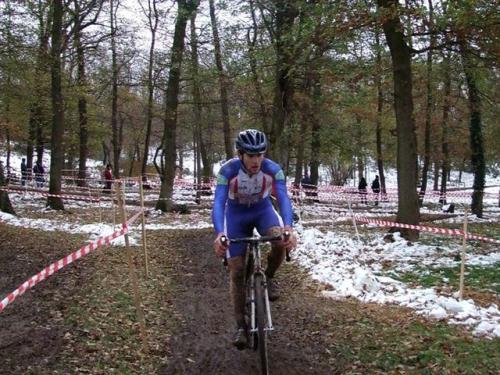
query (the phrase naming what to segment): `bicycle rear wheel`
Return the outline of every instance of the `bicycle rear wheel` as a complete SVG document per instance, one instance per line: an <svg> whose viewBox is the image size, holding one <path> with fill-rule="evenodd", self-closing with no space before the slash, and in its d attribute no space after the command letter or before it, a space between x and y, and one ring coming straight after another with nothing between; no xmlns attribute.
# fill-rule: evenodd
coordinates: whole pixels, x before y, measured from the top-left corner
<svg viewBox="0 0 500 375"><path fill-rule="evenodd" d="M256 316L257 325L258 341L259 357L260 355L261 373L264 375L268 375L268 364L267 341L266 320L266 308L265 301L264 284L264 280L263 275L258 274L254 275L255 294Z"/></svg>

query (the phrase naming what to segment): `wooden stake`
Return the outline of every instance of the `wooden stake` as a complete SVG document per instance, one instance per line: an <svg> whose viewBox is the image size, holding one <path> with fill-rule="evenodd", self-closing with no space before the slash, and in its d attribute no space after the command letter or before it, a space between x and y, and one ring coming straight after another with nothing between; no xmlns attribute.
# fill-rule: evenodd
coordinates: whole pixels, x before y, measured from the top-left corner
<svg viewBox="0 0 500 375"><path fill-rule="evenodd" d="M98 199L98 203L99 217L99 221L101 224L102 220L102 212L101 201L101 197L97 195L96 195Z"/></svg>
<svg viewBox="0 0 500 375"><path fill-rule="evenodd" d="M146 239L145 224L144 203L144 198L143 183L141 178L139 178L140 196L141 207L142 213L141 212L142 220L141 222L142 226L142 240L144 256L145 268L146 277L148 278L149 276L148 258L147 247Z"/></svg>
<svg viewBox="0 0 500 375"><path fill-rule="evenodd" d="M145 320L143 311L141 305L141 297L139 292L138 281L135 270L134 266L132 250L129 245L129 238L127 232L125 235L126 252L127 254L127 260L129 271L129 277L132 283L134 303L136 310L137 317L139 322L140 333L143 344L143 352L146 353L148 352L148 347L147 334ZM115 182L118 203L122 218L123 225L126 225L126 213L125 209L124 198L120 186L120 182Z"/></svg>
<svg viewBox="0 0 500 375"><path fill-rule="evenodd" d="M464 233L462 250L461 257L460 279L459 286L459 297L461 301L463 299L464 287L464 278L465 262L466 252L467 236L467 232L468 216L467 207L465 207L464 212L464 222L463 229Z"/></svg>
<svg viewBox="0 0 500 375"><path fill-rule="evenodd" d="M112 205L113 221L113 227L117 226L116 225L116 216L115 203L114 198L112 193L110 194ZM116 191L116 187L115 185L115 189Z"/></svg>
<svg viewBox="0 0 500 375"><path fill-rule="evenodd" d="M351 216L351 217L355 231L357 238L357 239L359 243L362 243L360 238L356 223L354 215L352 210L351 205L350 199L348 199L348 205Z"/></svg>

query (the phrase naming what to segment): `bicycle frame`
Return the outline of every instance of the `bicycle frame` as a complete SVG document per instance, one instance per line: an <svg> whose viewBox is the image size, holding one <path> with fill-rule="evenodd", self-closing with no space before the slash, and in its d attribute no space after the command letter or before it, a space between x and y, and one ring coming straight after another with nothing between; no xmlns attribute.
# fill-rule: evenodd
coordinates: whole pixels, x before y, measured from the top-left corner
<svg viewBox="0 0 500 375"><path fill-rule="evenodd" d="M260 243L276 241L282 240L290 235L287 231L282 235L272 236L250 237L229 239L230 242L235 243L248 243L248 250L246 255L245 270L245 283L250 284L250 328L249 333L255 333L258 329L255 317L255 275L260 275L263 280L263 284L267 325L264 329L268 331L274 330L272 323L266 276L262 267ZM286 253L286 260L291 261L288 250ZM228 241L225 237L223 241Z"/></svg>
<svg viewBox="0 0 500 375"><path fill-rule="evenodd" d="M255 301L255 275L261 275L263 282L263 287L265 299L265 308L267 320L267 325L263 330L270 331L274 331L273 327L267 285L267 280L262 266L261 255L261 248L257 242L252 241L249 245L246 262L247 268L246 280L250 288L250 326L249 333L256 333L258 329L256 324ZM278 237L279 240L282 237Z"/></svg>

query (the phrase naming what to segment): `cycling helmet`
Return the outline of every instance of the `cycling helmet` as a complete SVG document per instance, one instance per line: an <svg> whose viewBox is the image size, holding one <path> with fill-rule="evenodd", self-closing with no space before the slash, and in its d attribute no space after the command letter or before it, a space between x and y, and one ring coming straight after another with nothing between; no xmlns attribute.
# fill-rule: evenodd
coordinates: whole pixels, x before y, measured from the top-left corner
<svg viewBox="0 0 500 375"><path fill-rule="evenodd" d="M258 130L252 129L247 129L239 133L235 141L236 149L242 153L253 154L259 154L264 153L267 149L267 139L264 133Z"/></svg>

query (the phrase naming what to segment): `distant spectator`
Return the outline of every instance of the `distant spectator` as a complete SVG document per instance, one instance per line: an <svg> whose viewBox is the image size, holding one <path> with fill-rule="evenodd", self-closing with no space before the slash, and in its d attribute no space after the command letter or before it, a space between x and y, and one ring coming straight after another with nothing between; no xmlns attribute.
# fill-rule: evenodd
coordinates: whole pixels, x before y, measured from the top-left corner
<svg viewBox="0 0 500 375"><path fill-rule="evenodd" d="M306 173L302 179L301 180L301 184L302 188L307 189L305 190L311 189L311 179L307 173Z"/></svg>
<svg viewBox="0 0 500 375"><path fill-rule="evenodd" d="M21 182L22 186L25 186L26 184L27 177L28 173L27 169L26 160L25 158L22 158L21 165Z"/></svg>
<svg viewBox="0 0 500 375"><path fill-rule="evenodd" d="M35 175L36 186L39 188L42 188L45 181L44 175L45 173L45 171L41 161L37 161L34 167L33 168L33 172Z"/></svg>
<svg viewBox="0 0 500 375"><path fill-rule="evenodd" d="M301 181L301 185L304 190L305 188L305 195L309 197L310 196L317 196L316 187L316 186L312 184L312 181L309 175L306 173L302 179Z"/></svg>
<svg viewBox="0 0 500 375"><path fill-rule="evenodd" d="M367 183L365 178L363 177L361 177L358 187L359 194L361 194L361 203L367 204Z"/></svg>
<svg viewBox="0 0 500 375"><path fill-rule="evenodd" d="M377 174L375 178L372 182L371 187L372 191L375 195L375 206L377 206L379 201L380 186L379 177Z"/></svg>
<svg viewBox="0 0 500 375"><path fill-rule="evenodd" d="M111 193L113 177L111 165L108 163L106 166L106 167L103 174L104 176L105 187L103 191L103 192L108 194Z"/></svg>
<svg viewBox="0 0 500 375"><path fill-rule="evenodd" d="M182 179L183 175L183 171L181 166L177 164L175 166L175 179Z"/></svg>

